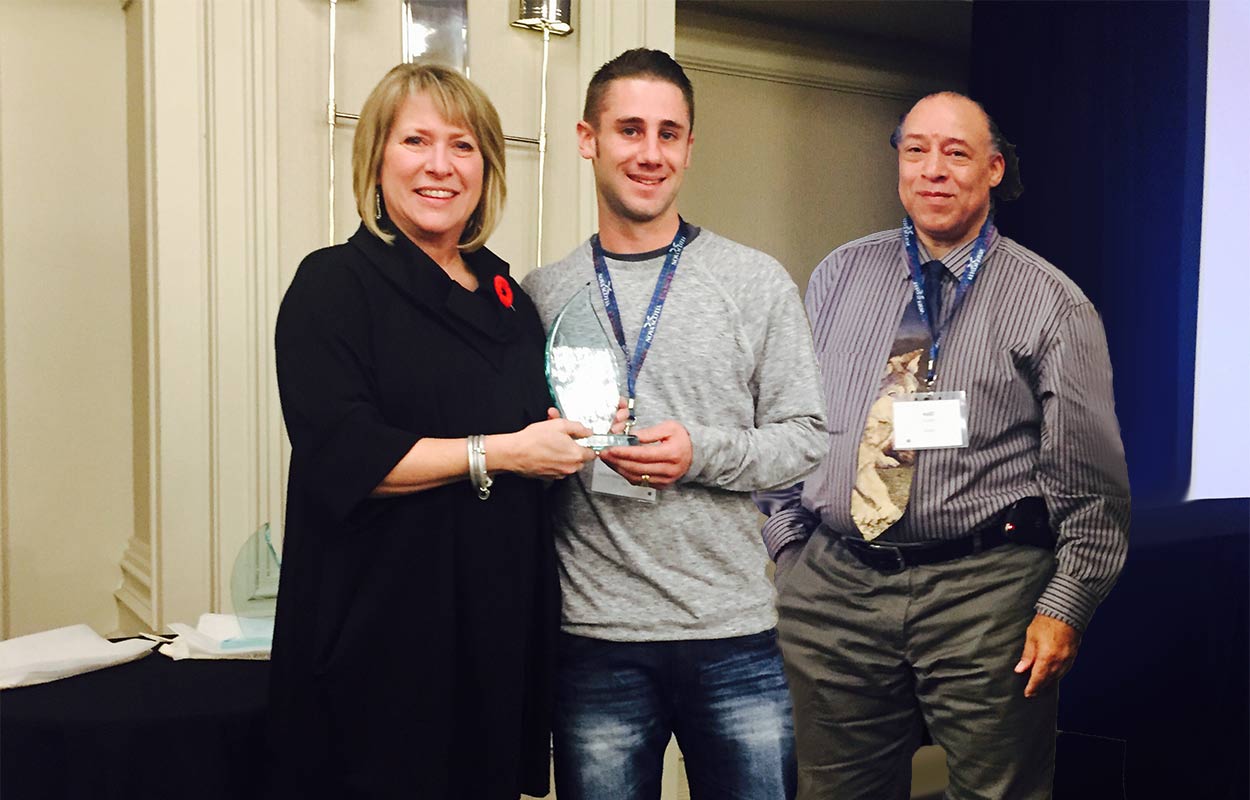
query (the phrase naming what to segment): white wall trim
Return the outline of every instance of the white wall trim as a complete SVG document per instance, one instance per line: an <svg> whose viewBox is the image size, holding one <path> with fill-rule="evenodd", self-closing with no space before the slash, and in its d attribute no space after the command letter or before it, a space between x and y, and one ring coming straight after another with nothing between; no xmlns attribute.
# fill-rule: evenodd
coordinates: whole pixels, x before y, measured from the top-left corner
<svg viewBox="0 0 1250 800"><path fill-rule="evenodd" d="M875 83L842 79L828 74L790 70L783 67L755 65L735 60L723 60L698 56L683 50L676 56L684 69L688 70L826 90L850 94L905 100L912 99L925 90L918 86L907 88L890 87Z"/></svg>
<svg viewBox="0 0 1250 800"><path fill-rule="evenodd" d="M265 398L261 474L265 482L263 495L275 542L284 542L285 503L287 484L287 455L289 450L277 383L274 338L279 307L286 287L282 272L280 221L279 133L280 105L277 88L279 84L278 12L276 0L266 0L263 6L265 54L255 78L266 90L264 97L263 134L260 139L261 168L258 173L260 184L260 208L266 221L258 247L264 268L257 273L262 292L262 303L258 311L263 332L261 365Z"/></svg>
<svg viewBox="0 0 1250 800"><path fill-rule="evenodd" d="M121 560L122 582L114 597L150 628L157 629L158 598L153 588L153 545L157 540L160 527L156 478L160 465L158 398L159 391L154 332L157 316L157 308L151 284L153 280L150 261L156 249L155 238L156 221L152 201L155 185L153 97L152 7L142 0L123 0L122 6L124 13L140 15L142 33L137 43L127 37L127 49L137 46L141 49L143 125L142 167L145 203L141 220L131 219L131 226L142 225L144 270L141 302L132 303L132 309L143 318L132 321L133 328L146 330L144 351L134 353L143 362L134 369L135 383L136 402L142 398L147 437L135 436L136 474L141 464L146 470L146 476L135 475L136 503L146 506L146 528L141 529L137 516L135 533L131 538ZM132 163L128 168L133 172L138 166Z"/></svg>
<svg viewBox="0 0 1250 800"><path fill-rule="evenodd" d="M132 538L121 561L122 584L115 592L116 599L150 627L156 627L153 623L154 615L152 606L153 588L151 569L152 560L150 548L147 543L136 538Z"/></svg>
<svg viewBox="0 0 1250 800"><path fill-rule="evenodd" d="M4 301L4 286L5 268L3 203L0 201L0 640L8 639L10 628L10 606L9 595L11 583L9 576L9 550L10 524L9 520L8 453L7 370ZM3 185L3 162L0 158L0 185Z"/></svg>
<svg viewBox="0 0 1250 800"><path fill-rule="evenodd" d="M194 623L200 613L230 609L230 572L241 544L281 506L281 423L272 371L271 337L280 290L277 249L277 45L276 0L179 4L130 0L144 16L145 170L147 385L149 428L146 464L150 512L146 531L137 530L121 563L122 585L115 596L146 624L158 629L173 621Z"/></svg>
<svg viewBox="0 0 1250 800"><path fill-rule="evenodd" d="M872 97L908 101L943 88L961 88L966 82L966 75L903 45L885 41L871 43L768 23L749 23L686 6L682 9L676 57L685 69Z"/></svg>
<svg viewBox="0 0 1250 800"><path fill-rule="evenodd" d="M278 305L276 80L276 13L274 0L224 7L210 17L210 92L213 169L210 175L212 232L209 271L212 278L211 353L213 473L212 609L230 610L230 577L237 553L246 538L268 521L276 531L281 521L272 513L282 507L276 474L280 466L281 422L272 370L271 337Z"/></svg>
<svg viewBox="0 0 1250 800"><path fill-rule="evenodd" d="M150 501L149 530L135 537L148 542L149 615L138 615L156 629L173 620L192 621L208 606L210 595L209 543L211 532L209 313L207 261L208 140L213 132L207 128L205 88L205 8L203 3L165 3L142 0L145 104L146 265L149 425L147 474ZM129 551L127 555L142 560L143 549Z"/></svg>
<svg viewBox="0 0 1250 800"><path fill-rule="evenodd" d="M223 255L229 248L231 230L223 230L226 220L218 185L227 169L232 173L241 166L238 161L231 162L222 151L223 139L232 139L238 128L247 129L246 118L238 120L243 125L226 128L224 121L237 111L226 97L218 117L218 84L228 82L228 76L219 76L219 70L240 66L242 59L232 58L217 60L215 45L231 33L230 18L239 10L236 4L206 3L203 12L203 123L208 140L204 149L204 215L202 226L206 260L206 320L208 328L207 351L209 484L207 490L209 505L207 561L209 597L207 610L218 610L221 604L220 581L221 568L220 541L222 514L222 475L219 448L223 425L220 391L222 380L223 350L230 349L225 339L236 333L222 324L221 292ZM244 50L239 53L245 58L248 53Z"/></svg>
<svg viewBox="0 0 1250 800"><path fill-rule="evenodd" d="M257 448L255 452L260 507L256 509L256 520L269 521L274 542L282 543L286 489L285 451L286 437L277 384L273 339L278 312L285 288L281 270L279 223L279 73L277 0L262 0L253 5L253 38L258 48L251 73L252 100L256 109L254 153L257 161L253 170L257 227L254 238L256 266L253 274L256 284L257 302L254 309L254 329L259 333L254 351L259 355L255 364L258 420Z"/></svg>

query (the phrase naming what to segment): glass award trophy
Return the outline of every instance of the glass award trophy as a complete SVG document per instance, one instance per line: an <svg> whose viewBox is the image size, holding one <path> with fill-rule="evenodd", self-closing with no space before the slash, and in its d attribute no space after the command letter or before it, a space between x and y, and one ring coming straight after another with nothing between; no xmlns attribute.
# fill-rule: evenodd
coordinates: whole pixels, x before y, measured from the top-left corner
<svg viewBox="0 0 1250 800"><path fill-rule="evenodd" d="M548 335L546 347L546 377L557 407L563 417L581 423L594 434L577 441L597 451L608 447L639 444L637 438L631 434L611 432L621 400L625 396L623 354L607 330L595 305L591 283L576 292L560 311Z"/></svg>
<svg viewBox="0 0 1250 800"><path fill-rule="evenodd" d="M239 627L239 635L222 641L220 646L224 650L246 650L271 646L273 637L280 559L273 546L268 523L264 523L244 544L237 557L231 575L231 591L233 608Z"/></svg>

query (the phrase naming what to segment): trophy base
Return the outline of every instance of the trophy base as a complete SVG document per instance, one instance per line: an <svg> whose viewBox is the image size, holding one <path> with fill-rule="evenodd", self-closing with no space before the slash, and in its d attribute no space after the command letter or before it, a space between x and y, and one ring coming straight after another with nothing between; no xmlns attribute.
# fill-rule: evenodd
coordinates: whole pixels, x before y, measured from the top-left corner
<svg viewBox="0 0 1250 800"><path fill-rule="evenodd" d="M597 452L610 447L639 445L639 441L637 437L631 434L603 434L595 435L575 440L577 444L590 448Z"/></svg>

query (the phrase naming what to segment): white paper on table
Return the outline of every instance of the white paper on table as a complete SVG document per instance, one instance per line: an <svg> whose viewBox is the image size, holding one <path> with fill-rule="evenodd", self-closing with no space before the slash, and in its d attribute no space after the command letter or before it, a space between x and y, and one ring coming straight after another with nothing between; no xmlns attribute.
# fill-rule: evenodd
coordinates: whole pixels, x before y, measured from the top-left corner
<svg viewBox="0 0 1250 800"><path fill-rule="evenodd" d="M80 624L14 638L0 642L0 689L39 684L132 661L145 655L152 649L152 642L142 639L110 642L97 634L88 625Z"/></svg>
<svg viewBox="0 0 1250 800"><path fill-rule="evenodd" d="M159 648L159 652L175 660L188 659L229 659L266 660L270 657L271 641L250 648L223 648L223 642L242 636L242 631L235 614L201 614L195 628L181 623L172 623L167 627L177 635L174 641Z"/></svg>

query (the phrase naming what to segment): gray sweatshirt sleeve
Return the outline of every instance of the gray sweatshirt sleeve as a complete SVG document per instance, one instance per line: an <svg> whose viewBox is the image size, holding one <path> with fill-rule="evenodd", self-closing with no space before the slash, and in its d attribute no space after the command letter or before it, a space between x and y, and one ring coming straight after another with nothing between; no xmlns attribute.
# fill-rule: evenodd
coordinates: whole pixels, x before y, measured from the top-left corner
<svg viewBox="0 0 1250 800"><path fill-rule="evenodd" d="M754 491L784 487L797 482L819 465L826 446L825 417L811 335L796 286L778 263L771 259L756 272L757 281L745 288L751 306L747 313L761 316L759 324L746 326L756 360L750 386L755 398L755 426L747 428L687 423L694 449L692 465L684 480L734 491Z"/></svg>

